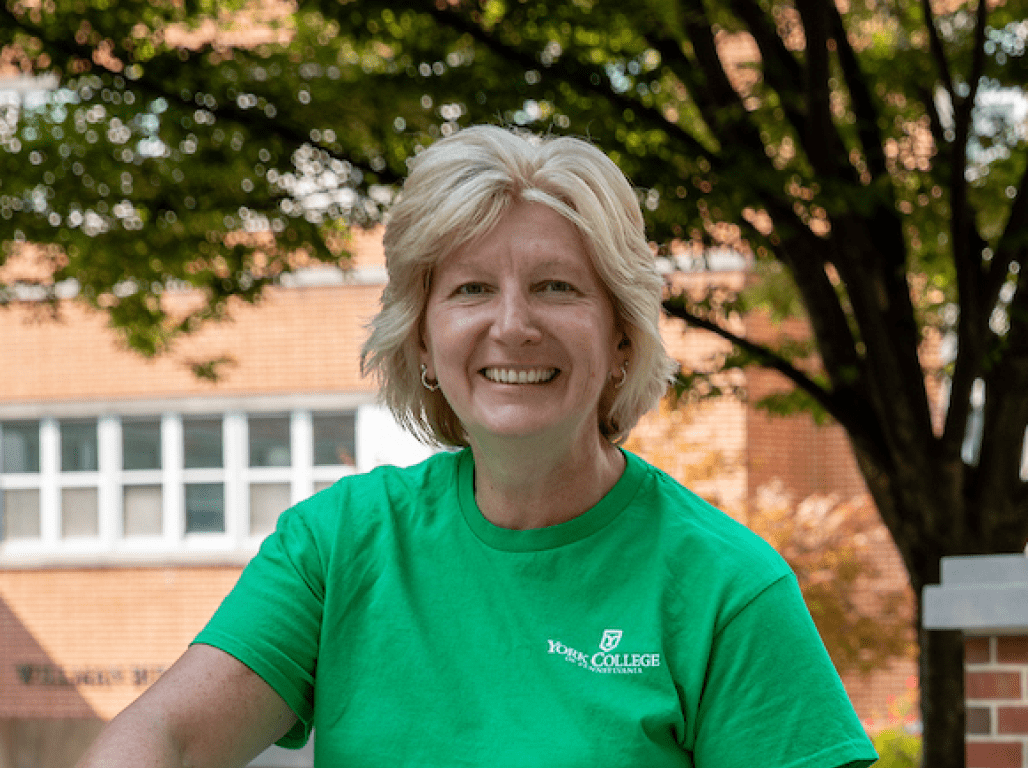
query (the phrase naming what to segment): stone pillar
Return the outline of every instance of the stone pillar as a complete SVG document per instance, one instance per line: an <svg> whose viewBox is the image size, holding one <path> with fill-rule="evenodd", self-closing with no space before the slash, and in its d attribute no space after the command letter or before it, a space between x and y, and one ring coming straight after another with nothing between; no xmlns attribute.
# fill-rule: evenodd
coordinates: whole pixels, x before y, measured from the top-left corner
<svg viewBox="0 0 1028 768"><path fill-rule="evenodd" d="M1021 555L989 555L985 556L943 558L941 584L924 588L924 624L927 629L961 630L965 637L965 695L967 728L966 743L967 768L1028 768L1028 557Z"/></svg>

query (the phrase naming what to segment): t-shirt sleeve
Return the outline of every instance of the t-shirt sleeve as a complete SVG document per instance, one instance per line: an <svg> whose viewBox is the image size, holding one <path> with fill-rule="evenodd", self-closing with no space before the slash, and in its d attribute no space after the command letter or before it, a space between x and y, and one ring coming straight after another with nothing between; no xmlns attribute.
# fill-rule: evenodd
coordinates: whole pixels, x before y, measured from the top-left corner
<svg viewBox="0 0 1028 768"><path fill-rule="evenodd" d="M793 574L779 578L750 601L719 630L714 639L705 682L698 706L694 760L697 768L837 768L844 766L866 768L878 758L852 707L804 603Z"/></svg>
<svg viewBox="0 0 1028 768"><path fill-rule="evenodd" d="M305 519L302 505L282 514L275 532L265 540L258 554L244 570L238 582L194 642L218 647L248 666L275 690L298 716L298 723L277 744L287 747L301 747L309 737L313 715L313 688L324 598L324 557Z"/></svg>

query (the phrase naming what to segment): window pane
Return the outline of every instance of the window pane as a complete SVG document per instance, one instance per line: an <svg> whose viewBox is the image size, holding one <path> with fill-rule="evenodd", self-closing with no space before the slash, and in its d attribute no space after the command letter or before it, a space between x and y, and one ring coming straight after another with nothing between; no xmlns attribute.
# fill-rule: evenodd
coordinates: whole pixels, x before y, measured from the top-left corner
<svg viewBox="0 0 1028 768"><path fill-rule="evenodd" d="M3 492L3 514L0 529L0 539L10 539L39 538L41 534L40 523L40 493L38 489L8 489Z"/></svg>
<svg viewBox="0 0 1028 768"><path fill-rule="evenodd" d="M161 447L160 422L156 420L137 421L133 420L124 420L122 424L123 446L123 469L129 470L161 469Z"/></svg>
<svg viewBox="0 0 1028 768"><path fill-rule="evenodd" d="M2 440L2 450L0 471L7 473L39 473L39 421L34 421L0 422L0 440Z"/></svg>
<svg viewBox="0 0 1028 768"><path fill-rule="evenodd" d="M315 481L313 484L313 489L315 493L319 492L332 486L335 481Z"/></svg>
<svg viewBox="0 0 1028 768"><path fill-rule="evenodd" d="M61 469L65 472L97 471L98 467L97 434L97 422L93 421L73 421L61 422L60 426L61 440Z"/></svg>
<svg viewBox="0 0 1028 768"><path fill-rule="evenodd" d="M124 491L124 533L125 537L136 536L154 536L162 534L162 488L158 485L149 485L145 486L125 486Z"/></svg>
<svg viewBox="0 0 1028 768"><path fill-rule="evenodd" d="M63 488L61 494L61 504L62 536L66 538L73 537L86 537L95 538L99 535L98 516L98 492L96 488Z"/></svg>
<svg viewBox="0 0 1028 768"><path fill-rule="evenodd" d="M254 467L290 467L290 440L289 417L252 417L248 418L249 432L249 466Z"/></svg>
<svg viewBox="0 0 1028 768"><path fill-rule="evenodd" d="M314 466L334 465L355 466L355 419L353 413L316 413L312 415L313 446Z"/></svg>
<svg viewBox="0 0 1028 768"><path fill-rule="evenodd" d="M280 514L288 508L290 500L290 485L282 483L255 483L250 485L250 536L264 536L271 533L274 529Z"/></svg>
<svg viewBox="0 0 1028 768"><path fill-rule="evenodd" d="M186 523L186 533L225 532L224 499L224 486L220 483L185 484Z"/></svg>
<svg viewBox="0 0 1028 768"><path fill-rule="evenodd" d="M219 468L223 466L222 432L222 422L221 417L213 418L185 419L183 423L184 437L184 467L189 468Z"/></svg>

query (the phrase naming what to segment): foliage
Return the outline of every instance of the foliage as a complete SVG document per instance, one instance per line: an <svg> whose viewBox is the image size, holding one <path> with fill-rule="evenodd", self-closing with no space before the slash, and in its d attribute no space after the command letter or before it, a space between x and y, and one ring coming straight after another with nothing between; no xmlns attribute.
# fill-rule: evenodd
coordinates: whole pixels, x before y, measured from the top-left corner
<svg viewBox="0 0 1028 768"><path fill-rule="evenodd" d="M901 727L883 731L871 739L880 758L874 765L878 768L916 768L920 765L921 747L921 739L919 735L910 733Z"/></svg>
<svg viewBox="0 0 1028 768"><path fill-rule="evenodd" d="M795 504L778 484L758 489L753 508L747 516L748 525L779 551L795 572L808 607L836 667L841 672L859 672L865 674L885 667L891 660L911 656L914 649L910 629L913 596L908 589L898 589L884 581L875 556L888 546L888 533L882 525L869 498L858 497L845 501L829 496L811 496Z"/></svg>
<svg viewBox="0 0 1028 768"><path fill-rule="evenodd" d="M888 726L878 731L871 738L880 758L875 764L878 768L917 768L921 763L922 739L917 727L914 702L910 696L891 700L886 722Z"/></svg>
<svg viewBox="0 0 1028 768"><path fill-rule="evenodd" d="M379 218L418 148L471 122L498 122L589 136L634 179L656 246L673 267L679 253L716 245L736 248L773 281L765 289L715 301L669 296L667 312L733 342L731 364L772 366L846 429L873 499L901 553L916 591L938 579L943 555L1021 550L1028 535L1028 488L1019 471L1028 410L1028 154L1022 85L1028 78L1023 0L923 0L916 2L789 0L417 0L298 0L293 4L157 0L5 0L0 9L0 62L10 71L55 77L56 88L4 107L0 128L1 303L30 292L52 298L67 291L104 310L134 348L149 354L165 350L177 334L221 313L230 294L255 301L263 287L311 258L345 263L345 252L329 248L337 223L360 224ZM960 643L929 632L921 637L923 674L927 763L942 767L959 761ZM800 306L809 322L818 365L732 332L724 319L757 306L784 318ZM185 317L169 317L160 296L183 285L201 290L204 301ZM953 354L927 356L926 341L939 338ZM941 379L950 395L941 407L928 393ZM972 418L972 390L985 392L981 413Z"/></svg>

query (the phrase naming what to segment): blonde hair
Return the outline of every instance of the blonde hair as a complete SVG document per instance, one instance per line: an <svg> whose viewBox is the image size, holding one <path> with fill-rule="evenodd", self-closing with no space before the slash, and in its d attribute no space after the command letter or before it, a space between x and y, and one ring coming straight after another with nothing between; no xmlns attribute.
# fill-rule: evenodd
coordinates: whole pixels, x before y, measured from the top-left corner
<svg viewBox="0 0 1028 768"><path fill-rule="evenodd" d="M662 282L646 237L638 201L626 177L604 153L586 141L567 137L543 137L493 126L474 126L439 141L417 156L396 204L390 210L384 238L388 283L382 295L382 308L370 325L371 333L361 352L361 372L376 375L384 401L400 423L425 442L457 447L468 445L465 431L440 391L428 391L422 386L419 359L420 329L428 297L433 266L443 257L491 229L512 205L521 201L544 204L571 221L580 232L596 270L610 294L617 326L630 342L626 377L617 388L610 382L601 401L599 431L612 442L622 441L641 416L658 402L677 368L664 349L659 329Z"/></svg>

